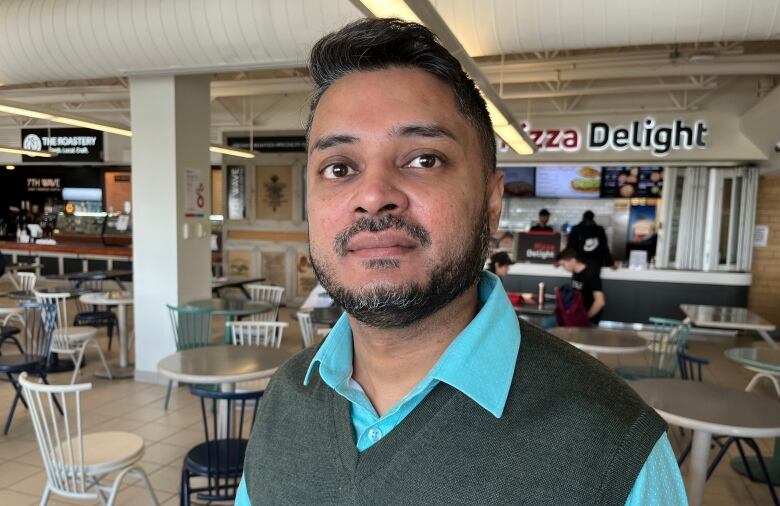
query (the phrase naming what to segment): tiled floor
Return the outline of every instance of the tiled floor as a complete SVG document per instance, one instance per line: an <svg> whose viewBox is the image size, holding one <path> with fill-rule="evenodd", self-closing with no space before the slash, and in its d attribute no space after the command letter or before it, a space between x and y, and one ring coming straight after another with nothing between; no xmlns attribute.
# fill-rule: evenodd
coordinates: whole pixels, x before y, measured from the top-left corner
<svg viewBox="0 0 780 506"><path fill-rule="evenodd" d="M123 430L135 432L145 439L146 451L141 463L148 474L161 504L170 505L177 504L182 459L187 450L203 438L201 416L196 399L184 387L174 390L169 411L163 409L164 386L139 383L130 380L109 381L95 378L92 374L100 364L96 355L91 351L81 379L93 383L93 389L85 394L82 408L86 431ZM0 436L0 505L31 505L39 502L46 479L30 420L25 409L19 408L8 436ZM772 505L766 485L754 483L736 474L724 459L706 486L705 504L713 506L730 505ZM752 374L725 359L721 351L733 345L751 345L757 341L748 337L740 337L735 341L719 344L691 342L691 353L711 360L704 380L743 389ZM141 505L149 503L143 486L134 479L128 479L119 496L118 505ZM291 309L282 309L279 320L291 322L282 345L291 351L299 350L301 341L297 322L290 320ZM4 420L14 392L7 383L0 383L0 419ZM619 358L604 356L604 361L611 366L640 363L647 358L639 355ZM669 432L677 451L685 441L676 429ZM69 380L69 372L52 376L52 382L65 383ZM763 452L771 453L773 440L760 441ZM48 504L74 504L74 502L53 497ZM102 332L101 342L104 352L107 348L107 340ZM0 306L12 304L10 300L0 298ZM214 321L215 334L221 327L221 321ZM4 346L3 352L13 353L12 346ZM116 358L116 346L108 357ZM769 390L762 390L767 395L773 395ZM738 456L734 448L730 456Z"/></svg>

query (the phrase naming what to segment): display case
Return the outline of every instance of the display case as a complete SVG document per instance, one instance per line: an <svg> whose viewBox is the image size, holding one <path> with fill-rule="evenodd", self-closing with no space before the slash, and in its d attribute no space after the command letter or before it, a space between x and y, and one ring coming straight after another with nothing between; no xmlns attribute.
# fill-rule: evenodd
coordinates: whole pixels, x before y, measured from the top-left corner
<svg viewBox="0 0 780 506"><path fill-rule="evenodd" d="M102 236L102 242L106 245L117 245L122 246L131 244L132 238L132 222L131 215L120 213L108 213L104 221Z"/></svg>
<svg viewBox="0 0 780 506"><path fill-rule="evenodd" d="M106 217L104 213L72 214L60 213L57 217L54 238L60 241L89 242L101 242L104 224Z"/></svg>

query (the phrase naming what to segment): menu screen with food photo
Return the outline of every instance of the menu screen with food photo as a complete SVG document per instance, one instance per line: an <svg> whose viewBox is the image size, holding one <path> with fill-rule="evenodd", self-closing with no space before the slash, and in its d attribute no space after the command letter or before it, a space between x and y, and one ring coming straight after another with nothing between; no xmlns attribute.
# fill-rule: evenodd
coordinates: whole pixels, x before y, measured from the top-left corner
<svg viewBox="0 0 780 506"><path fill-rule="evenodd" d="M536 196L548 198L599 198L601 181L601 167L595 166L550 166L548 167L537 167L536 176Z"/></svg>
<svg viewBox="0 0 780 506"><path fill-rule="evenodd" d="M655 166L633 166L629 167L604 167L603 172L601 190L601 196L607 198L633 198L637 197L648 198L656 198L661 197L663 185L663 167Z"/></svg>
<svg viewBox="0 0 780 506"><path fill-rule="evenodd" d="M504 197L530 197L534 196L535 167L501 166L497 169L504 173Z"/></svg>

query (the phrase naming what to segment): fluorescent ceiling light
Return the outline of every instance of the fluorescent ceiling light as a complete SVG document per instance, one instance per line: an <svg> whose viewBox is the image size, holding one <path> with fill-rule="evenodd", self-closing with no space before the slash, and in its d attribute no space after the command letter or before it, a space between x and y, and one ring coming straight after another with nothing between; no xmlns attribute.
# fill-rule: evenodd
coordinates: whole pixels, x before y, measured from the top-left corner
<svg viewBox="0 0 780 506"><path fill-rule="evenodd" d="M0 146L0 152L10 153L15 154L24 155L32 157L50 158L56 155L56 153L45 151L33 151L14 147Z"/></svg>
<svg viewBox="0 0 780 506"><path fill-rule="evenodd" d="M10 170L14 170L15 168L15 166L13 165L6 165L5 168L10 171Z"/></svg>
<svg viewBox="0 0 780 506"><path fill-rule="evenodd" d="M61 112L42 108L23 103L0 99L0 112L34 118L47 120L51 122L92 129L123 136L132 137L132 131L128 128L115 124L81 116L73 115L65 115ZM221 154L245 158L255 158L255 152L219 145L210 145L210 151ZM55 155L47 152L38 152L8 147L10 148L0 148L0 152L7 152L31 156L50 157Z"/></svg>
<svg viewBox="0 0 780 506"><path fill-rule="evenodd" d="M252 151L244 150L222 145L211 144L210 151L216 153L244 158L254 158L256 154Z"/></svg>
<svg viewBox="0 0 780 506"><path fill-rule="evenodd" d="M443 20L429 0L352 0L353 4L366 15L382 18L387 17L396 17L404 20L424 24L437 34L442 43L460 62L464 69L476 83L486 102L495 133L519 155L532 155L536 149L529 136L522 130L509 109L481 71L476 63L467 53L460 42Z"/></svg>

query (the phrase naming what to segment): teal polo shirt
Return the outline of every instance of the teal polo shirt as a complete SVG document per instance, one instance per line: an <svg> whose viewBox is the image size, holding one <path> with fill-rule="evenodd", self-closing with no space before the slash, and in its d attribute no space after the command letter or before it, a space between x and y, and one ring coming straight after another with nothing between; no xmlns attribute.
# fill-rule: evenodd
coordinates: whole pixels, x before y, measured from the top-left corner
<svg viewBox="0 0 780 506"><path fill-rule="evenodd" d="M478 287L478 294L482 307L475 317L452 342L431 370L408 394L386 413L380 417L358 383L352 378L353 350L352 332L346 314L340 318L312 360L303 382L307 385L312 374L318 372L324 382L349 401L351 417L357 438L357 449L362 452L391 432L439 383L443 382L460 391L497 418L501 417L508 395L521 343L521 336L517 317L498 277L488 272L483 272ZM687 501L681 475L666 433L656 443L638 476L626 502L627 506L665 506L686 505ZM249 502L243 480L237 493L236 505L249 506ZM484 335L490 335L492 339L483 339Z"/></svg>

